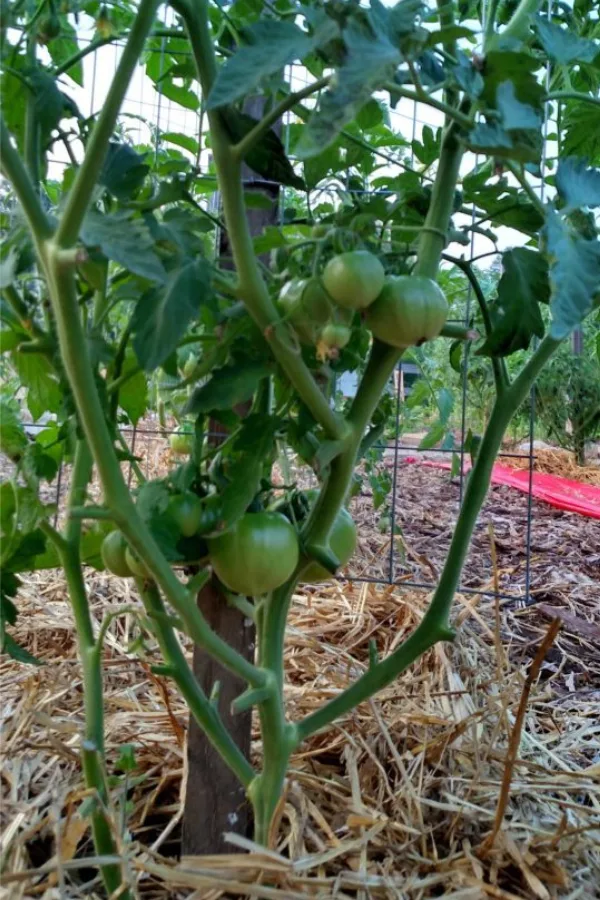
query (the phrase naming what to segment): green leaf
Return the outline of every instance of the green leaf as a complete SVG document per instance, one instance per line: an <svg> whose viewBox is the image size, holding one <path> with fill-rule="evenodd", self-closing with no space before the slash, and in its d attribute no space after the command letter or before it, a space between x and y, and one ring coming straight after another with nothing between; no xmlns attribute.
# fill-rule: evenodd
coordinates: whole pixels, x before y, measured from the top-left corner
<svg viewBox="0 0 600 900"><path fill-rule="evenodd" d="M70 23L65 15L59 16L61 28L60 35L49 42L47 49L51 57L54 64L57 68L63 65L69 59L77 54L79 50L79 46L76 38L77 34L76 30ZM83 87L83 65L81 59L67 70L66 74L79 85Z"/></svg>
<svg viewBox="0 0 600 900"><path fill-rule="evenodd" d="M146 376L143 371L139 371L125 382L119 391L119 406L124 410L133 426L135 427L146 411L148 404L148 385ZM137 367L137 358L134 353L127 353L122 370L123 375Z"/></svg>
<svg viewBox="0 0 600 900"><path fill-rule="evenodd" d="M199 95L188 87L176 85L171 79L160 80L160 83L155 85L155 89L163 96L184 108L196 111L200 105Z"/></svg>
<svg viewBox="0 0 600 900"><path fill-rule="evenodd" d="M14 351L11 357L22 384L27 388L27 405L35 422L45 412L58 413L62 400L62 392L51 365L47 358L37 354Z"/></svg>
<svg viewBox="0 0 600 900"><path fill-rule="evenodd" d="M145 157L139 154L129 145L124 143L110 142L105 160L99 178L99 183L105 186L112 195L123 202L132 198L142 186L151 167L144 162Z"/></svg>
<svg viewBox="0 0 600 900"><path fill-rule="evenodd" d="M540 113L531 106L520 102L515 93L515 86L512 81L507 80L498 85L496 96L496 105L501 114L503 126L507 131L520 130L537 130L541 128L542 120Z"/></svg>
<svg viewBox="0 0 600 900"><path fill-rule="evenodd" d="M272 417L256 414L247 417L243 422L240 433L234 444L234 459L228 463L226 471L229 484L221 491L221 517L226 529L231 527L246 510L259 490L265 466L273 450L277 421Z"/></svg>
<svg viewBox="0 0 600 900"><path fill-rule="evenodd" d="M527 349L533 336L542 337L544 333L544 326L539 303L549 301L549 292L548 268L545 258L537 252L524 248L514 248L504 253L502 258L503 273L498 286L498 294L495 300L488 305L493 327L491 332L477 354L489 356L507 356L520 349Z"/></svg>
<svg viewBox="0 0 600 900"><path fill-rule="evenodd" d="M445 387L441 387L436 393L435 397L439 412L440 421L445 424L448 423L454 407L454 395L452 391Z"/></svg>
<svg viewBox="0 0 600 900"><path fill-rule="evenodd" d="M304 180L295 172L291 163L287 157L282 142L276 133L271 129L264 134L245 156L245 161L248 167L268 181L273 181L283 185L294 187L300 190L305 190ZM238 142L257 124L257 120L252 117L234 109L228 109L221 114L226 124L228 130L234 142Z"/></svg>
<svg viewBox="0 0 600 900"><path fill-rule="evenodd" d="M198 154L199 146L197 139L189 135L176 132L163 132L161 135L161 139L184 148L194 155Z"/></svg>
<svg viewBox="0 0 600 900"><path fill-rule="evenodd" d="M584 239L573 233L566 222L550 207L548 213L544 232L550 265L551 300L550 305L552 316L550 335L556 339L564 339L580 324L591 309L600 284L600 241Z"/></svg>
<svg viewBox="0 0 600 900"><path fill-rule="evenodd" d="M185 412L189 414L197 415L201 413L209 413L215 410L229 410L250 399L258 386L259 381L271 372L265 362L248 361L230 364L214 371L209 381L205 384L195 389L187 405Z"/></svg>
<svg viewBox="0 0 600 900"><path fill-rule="evenodd" d="M132 317L133 345L139 361L145 371L152 371L162 364L171 354L186 331L191 321L198 316L201 307L212 294L211 283L211 267L203 257L188 261L173 273L164 287L145 294L138 302Z"/></svg>
<svg viewBox="0 0 600 900"><path fill-rule="evenodd" d="M287 65L307 55L313 47L313 39L290 21L280 21L276 19L265 19L257 22L243 33L250 43L240 47L220 68L217 77L208 97L208 108L217 108L234 102L246 96L257 88L265 77L277 73Z"/></svg>
<svg viewBox="0 0 600 900"><path fill-rule="evenodd" d="M45 452L41 444L35 442L29 442L24 454L22 462L23 471L34 480L43 479L50 483L56 476L59 466L58 460L50 454Z"/></svg>
<svg viewBox="0 0 600 900"><path fill-rule="evenodd" d="M167 274L154 249L154 243L146 224L131 212L122 210L105 216L94 210L90 210L84 220L81 233L83 242L89 247L99 247L104 255L118 263L130 271L151 281L163 283L167 280Z"/></svg>
<svg viewBox="0 0 600 900"><path fill-rule="evenodd" d="M578 209L586 207L591 208L600 206L600 170L593 168L588 168L585 160L570 157L559 160L556 175L556 185L561 197L565 200L568 210Z"/></svg>
<svg viewBox="0 0 600 900"><path fill-rule="evenodd" d="M20 420L18 416L8 404L2 402L0 405L0 451L12 459L20 457L28 446L28 440Z"/></svg>
<svg viewBox="0 0 600 900"><path fill-rule="evenodd" d="M180 555L177 550L177 541L179 536L167 514L170 497L169 490L163 481L152 481L144 484L139 491L136 504L137 511L150 529L154 538L167 558L172 561L179 559Z"/></svg>
<svg viewBox="0 0 600 900"><path fill-rule="evenodd" d="M482 75L474 65L473 62L463 51L459 50L457 54L458 65L453 67L451 71L460 88L470 97L474 99L480 96L484 88L484 81Z"/></svg>
<svg viewBox="0 0 600 900"><path fill-rule="evenodd" d="M0 330L0 355L13 350L24 340L25 335L8 329Z"/></svg>
<svg viewBox="0 0 600 900"><path fill-rule="evenodd" d="M8 633L4 633L2 644L0 647L0 652L5 653L16 661L25 664L40 666L44 664L40 660L19 644Z"/></svg>
<svg viewBox="0 0 600 900"><path fill-rule="evenodd" d="M600 42L580 37L575 33L552 22L540 15L535 19L535 27L540 41L547 54L559 64L566 65L575 61L591 63L600 52Z"/></svg>
<svg viewBox="0 0 600 900"><path fill-rule="evenodd" d="M412 148L415 155L421 163L427 166L431 165L439 156L441 144L441 129L437 129L435 136L432 128L428 125L425 125L422 130L422 141L420 142L416 139L412 141Z"/></svg>
<svg viewBox="0 0 600 900"><path fill-rule="evenodd" d="M419 449L421 450L430 449L438 444L444 437L446 433L447 425L444 421L437 421L429 430L419 444Z"/></svg>
<svg viewBox="0 0 600 900"><path fill-rule="evenodd" d="M266 226L262 233L253 239L253 246L256 255L261 255L279 247L283 247L287 246L287 242L280 229L276 226Z"/></svg>
<svg viewBox="0 0 600 900"><path fill-rule="evenodd" d="M386 9L379 4L371 10L368 28L351 21L343 33L347 52L343 65L337 71L334 84L322 93L317 109L311 117L307 127L303 130L295 149L299 158L306 159L321 152L332 143L342 129L355 117L358 112L370 99L373 92L385 81L393 78L396 69L401 60L401 54L390 38L390 32L383 20ZM415 21L412 12L406 21ZM402 20L398 15L397 22L399 28ZM378 15L372 15L375 8Z"/></svg>
<svg viewBox="0 0 600 900"><path fill-rule="evenodd" d="M562 152L567 156L581 156L596 165L600 165L600 106L592 105L586 102L570 102L563 105L562 120Z"/></svg>

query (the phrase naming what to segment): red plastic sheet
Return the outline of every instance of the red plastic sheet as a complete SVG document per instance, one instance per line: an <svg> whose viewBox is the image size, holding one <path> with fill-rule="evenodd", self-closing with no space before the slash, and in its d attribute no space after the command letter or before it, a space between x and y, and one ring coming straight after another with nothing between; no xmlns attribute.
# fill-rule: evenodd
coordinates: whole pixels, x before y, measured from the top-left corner
<svg viewBox="0 0 600 900"><path fill-rule="evenodd" d="M496 463L492 472L492 482L509 486L528 494L531 476L531 492L533 496L561 510L578 513L591 518L600 519L600 488L557 476L535 472L530 476L529 470L518 470ZM426 466L450 470L451 463L429 460L421 460L415 457L405 457L406 462L415 463L419 462ZM470 463L465 462L465 472L470 468Z"/></svg>

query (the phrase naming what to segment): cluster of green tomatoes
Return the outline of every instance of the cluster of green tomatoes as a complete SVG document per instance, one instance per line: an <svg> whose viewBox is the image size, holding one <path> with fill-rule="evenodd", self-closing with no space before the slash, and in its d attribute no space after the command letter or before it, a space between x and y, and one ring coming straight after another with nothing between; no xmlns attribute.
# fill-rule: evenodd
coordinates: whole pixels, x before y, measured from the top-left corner
<svg viewBox="0 0 600 900"><path fill-rule="evenodd" d="M332 574L320 563L313 561L302 564L301 548L297 527L284 512L277 509L246 513L227 531L218 534L219 500L217 494L202 498L191 492L172 495L166 517L184 538L198 538L204 554L200 562L209 562L222 584L231 592L248 596L261 596L274 590L283 584L296 572L303 583L319 582L332 578ZM114 574L123 577L150 577L145 565L136 555L121 532L115 529L105 537L101 550L104 567ZM330 548L342 567L347 563L354 552L357 538L355 524L345 507L338 514L330 535ZM318 491L314 490L300 495L307 513L317 500Z"/></svg>
<svg viewBox="0 0 600 900"><path fill-rule="evenodd" d="M436 282L426 277L410 275L387 276L380 260L371 251L358 249L340 253L329 260L320 277L290 279L283 287L278 298L279 307L285 319L291 323L301 343L315 346L320 359L334 358L348 343L351 337L351 322L356 312L361 313L364 323L376 338L389 345L400 348L417 345L438 336L444 325L448 314L448 304L442 291Z"/></svg>
<svg viewBox="0 0 600 900"><path fill-rule="evenodd" d="M286 283L279 294L278 305L283 317L294 329L300 342L314 346L320 359L333 359L350 340L352 320L357 311L374 337L398 349L420 344L437 336L444 326L448 311L447 301L436 282L423 276L387 276L379 258L367 250L355 249L339 253L328 261L320 277L294 278ZM218 494L202 498L189 491L172 495L166 515L170 523L184 539L198 538L200 564L209 562L224 587L233 593L259 597L278 588L294 575L303 583L320 582L333 576L319 561L308 559L302 552L299 531L317 498L317 490L302 494L304 507L289 515L290 506L246 513L225 531L220 516ZM113 531L103 540L102 555L106 568L119 576L148 577L145 565L134 553L121 532ZM348 562L356 546L356 529L350 514L343 508L336 519L330 535L330 551L342 567ZM193 434L181 430L170 437L170 447L175 453L188 454L192 451Z"/></svg>

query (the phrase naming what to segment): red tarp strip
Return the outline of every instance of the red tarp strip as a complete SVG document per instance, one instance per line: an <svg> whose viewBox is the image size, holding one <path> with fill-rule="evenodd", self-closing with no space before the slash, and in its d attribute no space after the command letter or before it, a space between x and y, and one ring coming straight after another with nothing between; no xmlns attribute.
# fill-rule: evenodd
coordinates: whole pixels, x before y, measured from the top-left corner
<svg viewBox="0 0 600 900"><path fill-rule="evenodd" d="M534 472L531 477L532 483L532 496L564 511L574 512L600 520L600 488L557 476ZM529 470L518 470L496 463L492 472L492 482L509 486L529 494L530 475ZM451 463L429 460L422 460L415 457L404 457L405 462L415 463L419 462L426 466L451 470ZM465 472L470 468L470 463L465 461Z"/></svg>

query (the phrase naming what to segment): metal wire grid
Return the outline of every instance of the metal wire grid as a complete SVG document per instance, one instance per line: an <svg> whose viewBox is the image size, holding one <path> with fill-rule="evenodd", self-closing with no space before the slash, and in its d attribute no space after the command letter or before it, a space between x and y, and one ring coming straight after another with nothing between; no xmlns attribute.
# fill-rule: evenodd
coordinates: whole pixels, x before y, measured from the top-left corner
<svg viewBox="0 0 600 900"><path fill-rule="evenodd" d="M158 155L162 133L176 128L185 134L198 135L200 112L184 109L165 97L162 91L151 86L140 67L139 78L134 78L124 105L125 114L133 117L128 120L127 137L133 143L147 143L149 135L154 141L154 152ZM402 443L400 426L401 408L400 384L397 378L395 405L395 426L391 448L393 452L391 514L391 537L386 579L366 575L350 579L359 582L397 584L430 591L435 583L396 576L396 554L394 536L397 532L396 507L398 476L401 464L400 452L407 450L419 454L421 449ZM82 112L90 116L98 105L99 53L103 53L102 88L107 89L106 71L111 68L115 72L122 45L118 43L105 46L84 59L85 78L89 88L83 96ZM527 505L525 552L526 560L525 584L523 593L498 592L461 584L460 591L467 594L475 594L523 604L531 603L531 544L534 509L530 492ZM430 119L419 119L416 103L402 100L398 109L389 111L391 127L402 133L408 123L411 132L410 167L415 162L412 141L421 136L424 125L437 125L434 110ZM456 453L460 456L460 504L464 490L464 458L469 419L467 379L469 361L468 350L465 354L461 381L460 440L458 448L435 451L449 454ZM123 428L122 432L134 454L141 441L148 447L151 442L162 441L165 446L170 430L146 427ZM534 466L535 397L532 391L529 422L529 453L500 453L503 458L525 458L529 459L530 489ZM202 171L208 172L209 151L203 150L195 157L178 147L176 148ZM56 479L56 506L60 508L68 481L62 466ZM307 74L300 66L293 66L288 73L295 89L306 82ZM151 51L160 54L160 71L164 73L165 51L168 38L162 38L160 49ZM50 156L50 165L60 167L69 164L69 160L56 153ZM471 301L471 286L467 292L464 324L469 324ZM282 223L287 189L282 188L280 194L280 214ZM475 255L475 247L472 233L470 249L471 261ZM127 478L130 485L133 477L133 469L129 464ZM164 26L170 26L169 11L165 10ZM540 197L544 199L544 183L542 178L539 185ZM548 116L544 121L544 137L548 135ZM149 454L141 453L146 459L146 475L149 467ZM150 101L145 97L148 90L155 90ZM285 129L286 150L289 142L289 129ZM43 424L28 426L34 430L45 428ZM398 153L396 164L405 167ZM552 8L552 0L548 0L548 17ZM387 443L378 445L383 449L391 449ZM471 220L475 220L475 208L473 204ZM412 105L412 115L407 110L407 104Z"/></svg>

